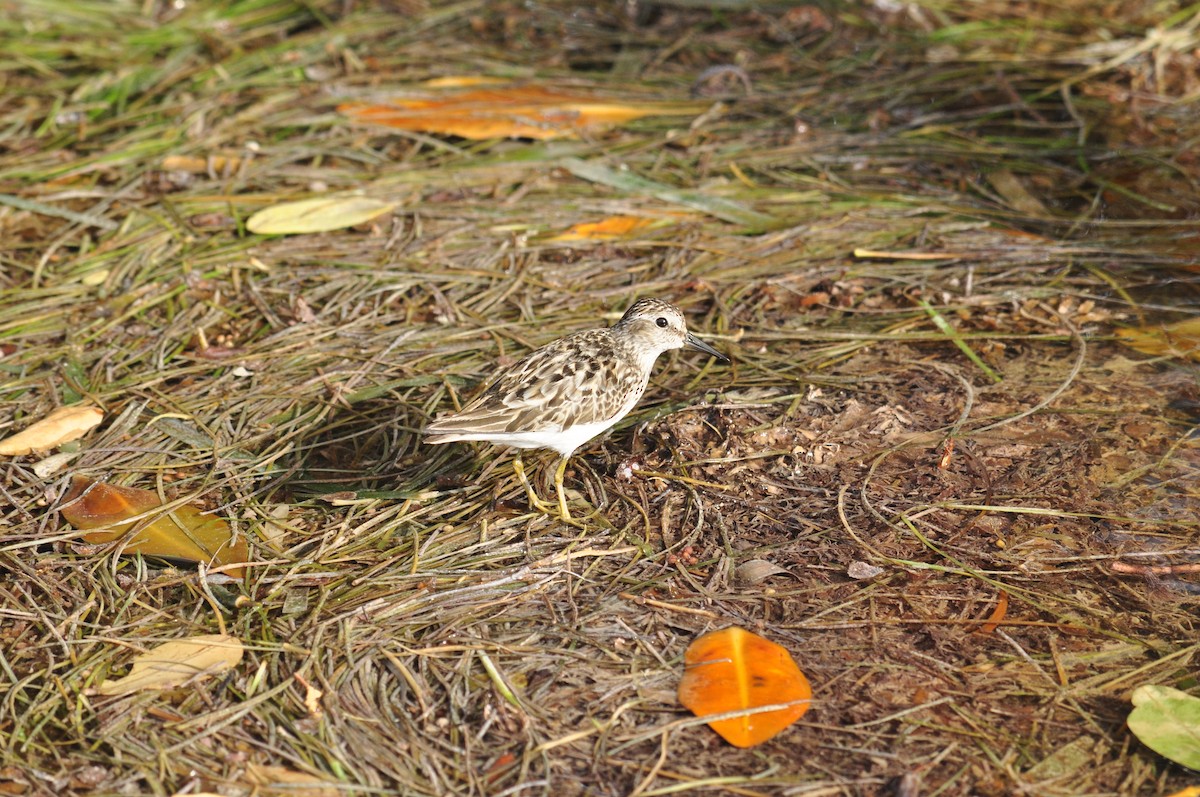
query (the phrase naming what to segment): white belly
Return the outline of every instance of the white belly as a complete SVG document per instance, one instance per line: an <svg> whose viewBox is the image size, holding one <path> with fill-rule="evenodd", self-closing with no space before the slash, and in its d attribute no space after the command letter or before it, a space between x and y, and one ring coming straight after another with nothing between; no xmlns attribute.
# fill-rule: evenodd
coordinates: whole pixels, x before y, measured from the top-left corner
<svg viewBox="0 0 1200 797"><path fill-rule="evenodd" d="M487 436L487 440L494 443L522 449L545 448L554 449L564 456L568 456L578 447L612 427L621 416L612 419L584 424L578 424L561 431L525 431L506 433L498 433Z"/></svg>

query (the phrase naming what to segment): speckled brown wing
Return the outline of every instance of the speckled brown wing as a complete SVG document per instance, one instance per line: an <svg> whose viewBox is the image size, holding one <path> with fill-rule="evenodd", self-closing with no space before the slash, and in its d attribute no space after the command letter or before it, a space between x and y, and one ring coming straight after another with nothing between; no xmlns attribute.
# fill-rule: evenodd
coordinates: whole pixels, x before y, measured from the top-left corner
<svg viewBox="0 0 1200 797"><path fill-rule="evenodd" d="M556 431L572 425L602 421L612 418L626 405L631 391L612 390L614 384L627 383L627 379L614 379L613 369L635 369L631 354L606 328L581 332L553 342L533 352L507 369L479 396L456 414L433 422L425 430L430 434L496 434L521 431Z"/></svg>

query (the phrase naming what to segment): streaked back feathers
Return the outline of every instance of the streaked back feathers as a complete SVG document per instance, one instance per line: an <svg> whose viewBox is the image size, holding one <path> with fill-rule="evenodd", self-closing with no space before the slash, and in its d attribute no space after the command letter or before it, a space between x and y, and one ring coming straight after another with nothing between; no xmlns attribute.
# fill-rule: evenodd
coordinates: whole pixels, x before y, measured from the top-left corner
<svg viewBox="0 0 1200 797"><path fill-rule="evenodd" d="M431 422L425 430L429 444L478 439L521 448L549 447L566 456L588 440L611 427L634 407L645 389L653 364L663 351L689 346L722 357L688 333L682 311L669 303L655 299L643 299L633 304L612 328L581 331L544 345L502 371L487 389L457 413Z"/></svg>

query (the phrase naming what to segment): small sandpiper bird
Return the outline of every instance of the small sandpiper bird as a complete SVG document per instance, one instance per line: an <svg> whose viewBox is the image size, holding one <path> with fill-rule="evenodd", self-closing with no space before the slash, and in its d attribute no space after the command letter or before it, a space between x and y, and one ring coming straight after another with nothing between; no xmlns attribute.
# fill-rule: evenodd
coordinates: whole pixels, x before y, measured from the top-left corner
<svg viewBox="0 0 1200 797"><path fill-rule="evenodd" d="M684 316L676 306L657 299L642 299L633 304L613 327L578 332L545 345L502 371L485 391L456 414L437 419L425 428L426 441L433 444L461 441L485 441L521 449L552 448L562 457L554 475L560 518L570 520L562 483L568 458L578 447L609 429L632 410L644 392L655 361L664 351L686 347L699 350L726 362L728 358L687 331ZM515 471L535 509L548 513L550 508L533 491L519 456L514 460Z"/></svg>

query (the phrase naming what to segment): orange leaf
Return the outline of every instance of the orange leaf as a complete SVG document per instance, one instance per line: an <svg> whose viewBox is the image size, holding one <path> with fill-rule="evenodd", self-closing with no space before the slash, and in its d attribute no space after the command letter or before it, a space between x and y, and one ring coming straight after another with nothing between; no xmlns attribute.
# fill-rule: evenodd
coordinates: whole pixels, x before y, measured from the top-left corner
<svg viewBox="0 0 1200 797"><path fill-rule="evenodd" d="M595 222L586 222L573 225L563 232L546 239L550 242L567 242L597 240L608 240L631 236L645 230L668 226L690 218L690 213L657 211L657 217L652 216L614 215Z"/></svg>
<svg viewBox="0 0 1200 797"><path fill-rule="evenodd" d="M542 139L578 136L582 129L615 125L650 115L692 115L704 107L693 103L653 104L631 104L594 96L526 85L483 88L419 98L400 98L387 104L347 103L337 109L356 122L379 124L406 130L454 135L473 140L507 137Z"/></svg>
<svg viewBox="0 0 1200 797"><path fill-rule="evenodd" d="M1003 621L1006 615L1008 607L1008 595L1006 591L1000 591L996 606L986 623L979 628L980 633L993 633Z"/></svg>
<svg viewBox="0 0 1200 797"><path fill-rule="evenodd" d="M565 231L548 239L550 241L568 241L607 240L631 235L656 224L656 220L638 216L618 215L609 217L597 222L581 223L573 225Z"/></svg>
<svg viewBox="0 0 1200 797"><path fill-rule="evenodd" d="M204 513L195 506L185 505L168 512L154 513L162 504L156 493L146 490L116 486L76 476L61 508L64 518L79 530L95 530L83 535L88 543L103 543L119 539L136 527L135 532L121 552L182 559L214 565L223 565L249 561L249 550L245 538L240 536L234 543L231 529L225 519ZM240 578L245 569L238 567L223 570L229 577Z"/></svg>
<svg viewBox="0 0 1200 797"><path fill-rule="evenodd" d="M785 648L741 628L733 627L708 633L695 640L684 653L686 669L678 690L679 701L699 717L770 706L782 707L709 722L710 727L729 742L737 747L750 747L770 739L793 723L808 710L812 691L807 680Z"/></svg>
<svg viewBox="0 0 1200 797"><path fill-rule="evenodd" d="M1200 319L1193 318L1172 324L1151 326L1139 328L1126 328L1116 330L1116 336L1127 345L1143 353L1157 356L1168 355L1196 360L1200 360Z"/></svg>

